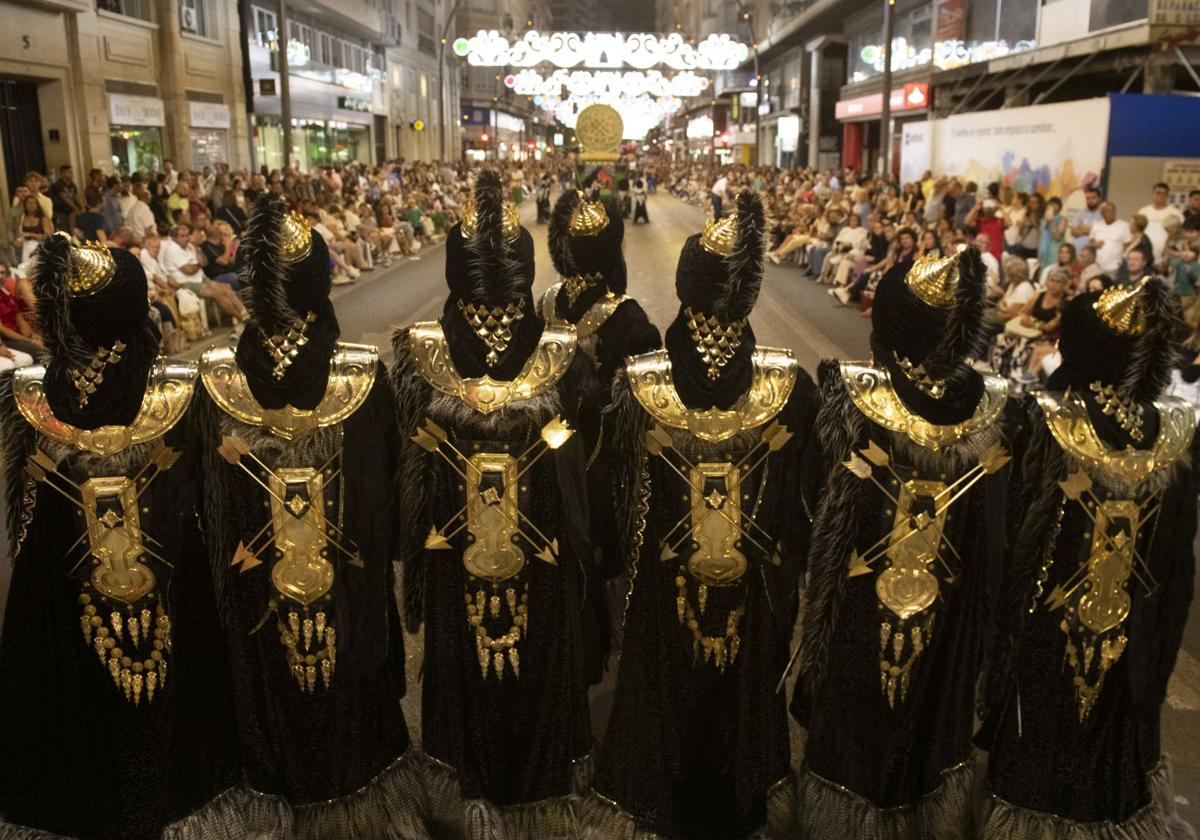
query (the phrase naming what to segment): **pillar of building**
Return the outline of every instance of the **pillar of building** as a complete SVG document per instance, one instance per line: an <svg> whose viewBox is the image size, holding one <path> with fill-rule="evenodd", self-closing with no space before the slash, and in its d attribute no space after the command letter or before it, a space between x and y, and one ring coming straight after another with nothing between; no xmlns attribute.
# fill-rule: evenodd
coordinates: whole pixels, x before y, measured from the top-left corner
<svg viewBox="0 0 1200 840"><path fill-rule="evenodd" d="M1144 72L1143 92L1149 94L1164 94L1173 92L1176 86L1175 82L1176 70L1178 66L1177 59L1173 52L1169 51L1163 54L1151 56L1147 61Z"/></svg>
<svg viewBox="0 0 1200 840"><path fill-rule="evenodd" d="M156 7L159 32L160 92L166 116L164 131L164 156L174 161L177 167L183 167L190 158L190 115L184 86L185 70L184 46L181 31L178 0L157 0Z"/></svg>

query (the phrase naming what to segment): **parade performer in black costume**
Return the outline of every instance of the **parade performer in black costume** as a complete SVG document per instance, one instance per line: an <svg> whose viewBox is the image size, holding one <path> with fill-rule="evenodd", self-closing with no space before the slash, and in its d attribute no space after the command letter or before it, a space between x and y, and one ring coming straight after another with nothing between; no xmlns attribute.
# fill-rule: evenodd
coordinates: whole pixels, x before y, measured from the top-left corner
<svg viewBox="0 0 1200 840"><path fill-rule="evenodd" d="M532 293L534 261L532 236L520 226L516 208L503 201L499 175L487 169L477 177L471 202L447 238L446 277L450 292L440 320L417 323L395 334L393 380L404 450L398 475L406 618L413 630L424 622L423 750L429 757L434 830L467 837L545 840L579 835L571 794L585 784L591 739L581 649L580 613L586 577L595 574L588 528L585 452L577 429L577 411L592 378L588 359L577 351L574 327L546 323L536 314Z"/></svg>
<svg viewBox="0 0 1200 840"><path fill-rule="evenodd" d="M405 690L403 635L393 594L394 502L390 483L399 447L387 378L374 347L342 343L330 295L329 255L323 238L273 196L259 198L249 219L238 256L252 317L235 348L210 348L200 365L208 412L206 520L219 603L228 639L245 776L253 793L245 807L252 829L272 838L423 838L422 789L408 754L409 738L400 702Z"/></svg>
<svg viewBox="0 0 1200 840"><path fill-rule="evenodd" d="M809 732L798 784L801 836L813 840L960 840L971 835L970 797L976 681L985 657L1003 557L1010 451L1007 390L1003 379L974 370L969 357L980 345L985 273L978 252L970 248L952 257L927 259L891 271L879 282L873 312L872 363L823 361L819 374L822 402L817 424L827 477L812 537L794 713Z"/></svg>
<svg viewBox="0 0 1200 840"><path fill-rule="evenodd" d="M224 648L197 515L201 492L197 441L188 409L198 373L194 364L173 362L158 355L160 336L149 316L145 273L128 252L55 234L40 245L34 288L49 361L6 374L0 385L0 410L13 571L0 646L0 725L4 734L0 778L0 837L12 838L68 837L129 840L244 837L229 791L237 780L237 761Z"/></svg>
<svg viewBox="0 0 1200 840"><path fill-rule="evenodd" d="M996 699L979 741L990 749L988 778L991 796L982 836L988 840L1153 840L1195 836L1178 825L1160 740L1160 711L1182 637L1193 592L1193 540L1196 529L1195 415L1187 402L1163 395L1173 362L1172 334L1180 318L1170 290L1157 279L1079 296L1064 311L1060 349L1063 361L1032 409L1030 444L1023 462L1024 515L1015 536L1006 588L1004 636L997 644L999 667L991 679Z"/></svg>
<svg viewBox="0 0 1200 840"><path fill-rule="evenodd" d="M617 378L613 389L616 419L609 433L622 544L632 566L615 703L601 755L596 791L620 809L595 808L601 837L626 838L645 832L672 838L742 839L766 827L786 829L791 795L787 702L777 685L786 666L808 536L812 485L817 472L810 443L817 390L789 351L757 345L748 318L762 286L763 210L758 196L742 193L733 212L687 240L679 260L675 283L681 309L666 333L666 349L633 357ZM768 815L768 800L775 787L784 816Z"/></svg>
<svg viewBox="0 0 1200 840"><path fill-rule="evenodd" d="M536 193L537 223L541 224L549 222L551 211L550 195L552 188L552 181L549 174L543 174L538 183Z"/></svg>
<svg viewBox="0 0 1200 840"><path fill-rule="evenodd" d="M579 411L582 437L588 456L593 538L602 554L603 579L612 579L624 572L625 562L616 539L611 500L611 476L606 452L598 448L613 377L626 358L661 347L661 336L637 301L626 294L627 274L622 248L624 224L618 212L601 201L588 202L577 190L566 190L556 202L548 233L551 258L561 280L549 288L540 301L541 316L549 323L569 323L575 327L579 350L591 361L595 381ZM607 662L609 626L601 575L588 578L589 594L585 633L587 673L590 684L600 682Z"/></svg>

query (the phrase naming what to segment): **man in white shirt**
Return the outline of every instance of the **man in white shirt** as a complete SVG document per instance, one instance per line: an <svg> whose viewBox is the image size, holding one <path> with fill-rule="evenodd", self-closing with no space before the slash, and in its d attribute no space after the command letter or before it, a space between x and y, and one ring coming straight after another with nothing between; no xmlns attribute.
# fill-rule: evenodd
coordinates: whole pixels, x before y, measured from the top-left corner
<svg viewBox="0 0 1200 840"><path fill-rule="evenodd" d="M1084 190L1085 208L1077 210L1071 215L1069 234L1073 236L1077 253L1089 244L1092 226L1102 220L1100 209L1102 198L1098 188L1094 185L1090 185Z"/></svg>
<svg viewBox="0 0 1200 840"><path fill-rule="evenodd" d="M198 252L190 240L190 227L182 223L172 229L171 238L163 242L157 259L162 270L175 284L192 289L197 292L204 279Z"/></svg>
<svg viewBox="0 0 1200 840"><path fill-rule="evenodd" d="M1152 243L1155 260L1161 259L1168 235L1164 225L1167 219L1171 217L1177 218L1181 224L1184 220L1182 210L1169 203L1170 188L1166 183L1160 182L1153 186L1153 201L1137 211L1146 218L1148 223L1145 233Z"/></svg>
<svg viewBox="0 0 1200 840"><path fill-rule="evenodd" d="M1114 277L1121 264L1125 247L1132 239L1132 233L1128 222L1116 218L1116 207L1111 201L1106 201L1101 206L1102 221L1092 224L1089 244L1096 249L1096 262L1106 274Z"/></svg>
<svg viewBox="0 0 1200 840"><path fill-rule="evenodd" d="M144 186L138 185L134 192L134 201L130 206L124 217L124 221L133 231L136 237L141 240L147 232L156 228L156 221L152 212L148 205L149 194Z"/></svg>
<svg viewBox="0 0 1200 840"><path fill-rule="evenodd" d="M713 219L720 218L722 214L722 205L728 189L728 180L723 173L713 184L711 188L711 195L713 207Z"/></svg>
<svg viewBox="0 0 1200 840"><path fill-rule="evenodd" d="M172 160L164 160L164 178L163 183L168 194L175 191L178 180L178 173L175 171Z"/></svg>
<svg viewBox="0 0 1200 840"><path fill-rule="evenodd" d="M975 238L975 246L979 252L986 271L986 282L989 293L998 295L1003 293L1000 284L1000 269L999 262L991 250L991 236L987 233L978 233Z"/></svg>

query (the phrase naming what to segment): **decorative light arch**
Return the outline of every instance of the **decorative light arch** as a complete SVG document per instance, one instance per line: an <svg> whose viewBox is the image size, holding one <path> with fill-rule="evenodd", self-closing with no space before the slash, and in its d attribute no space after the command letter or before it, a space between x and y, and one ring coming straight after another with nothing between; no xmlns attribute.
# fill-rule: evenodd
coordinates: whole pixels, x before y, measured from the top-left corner
<svg viewBox="0 0 1200 840"><path fill-rule="evenodd" d="M710 87L710 79L690 71L684 71L669 77L657 70L641 71L620 71L556 70L547 77L535 70L527 68L504 77L504 84L518 94L530 96L583 96L611 94L633 97L641 96L687 98L701 95Z"/></svg>
<svg viewBox="0 0 1200 840"><path fill-rule="evenodd" d="M688 43L679 32L663 36L647 33L624 34L616 33L552 33L544 35L536 31L530 31L512 43L497 30L481 30L473 37L455 39L452 48L455 54L466 59L472 66L530 68L545 63L560 68L619 69L626 67L641 70L662 66L676 70L734 70L749 56L749 47L726 34L712 34L695 45Z"/></svg>

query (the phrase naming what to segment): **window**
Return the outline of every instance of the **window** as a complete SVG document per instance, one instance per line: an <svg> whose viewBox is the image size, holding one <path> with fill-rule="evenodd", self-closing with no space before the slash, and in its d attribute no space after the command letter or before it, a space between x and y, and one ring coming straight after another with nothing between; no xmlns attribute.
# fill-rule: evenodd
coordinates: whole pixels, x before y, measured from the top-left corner
<svg viewBox="0 0 1200 840"><path fill-rule="evenodd" d="M180 27L182 31L192 33L206 37L212 37L216 27L211 19L211 15L206 0L179 0Z"/></svg>
<svg viewBox="0 0 1200 840"><path fill-rule="evenodd" d="M337 66L338 62L338 42L332 35L320 31L317 35L317 47L314 51L314 60L327 66Z"/></svg>
<svg viewBox="0 0 1200 840"><path fill-rule="evenodd" d="M1091 0L1090 9L1089 30L1094 32L1103 29L1143 19L1148 16L1148 5L1147 0Z"/></svg>
<svg viewBox="0 0 1200 840"><path fill-rule="evenodd" d="M432 13L422 8L418 10L418 46L419 50L430 55L436 55L436 51L434 37L434 18Z"/></svg>
<svg viewBox="0 0 1200 840"><path fill-rule="evenodd" d="M153 20L151 5L151 0L97 0L97 9L146 21Z"/></svg>
<svg viewBox="0 0 1200 840"><path fill-rule="evenodd" d="M277 21L276 16L273 12L257 7L252 7L252 14L255 34L257 42L262 46L270 48L271 42L277 37Z"/></svg>

